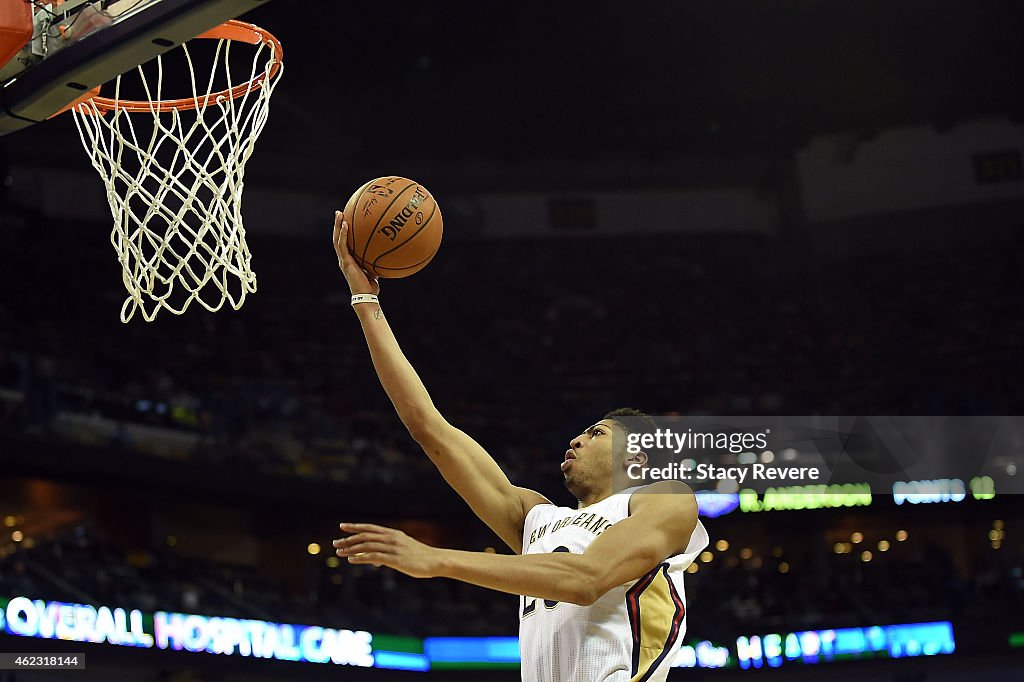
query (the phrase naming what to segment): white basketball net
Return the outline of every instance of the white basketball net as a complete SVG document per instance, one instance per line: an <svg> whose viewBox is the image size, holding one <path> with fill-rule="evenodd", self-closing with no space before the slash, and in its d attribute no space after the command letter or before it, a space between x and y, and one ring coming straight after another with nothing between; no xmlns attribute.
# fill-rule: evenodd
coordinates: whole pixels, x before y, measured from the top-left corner
<svg viewBox="0 0 1024 682"><path fill-rule="evenodd" d="M195 107L160 112L165 67L162 56L157 58L155 84L139 66L137 70L151 107L144 113L132 113L119 108L103 115L92 99L72 109L82 142L103 182L114 221L111 238L119 259L128 296L121 310L121 322L128 322L138 310L147 322L153 320L162 307L181 315L194 300L210 311L218 311L227 300L236 311L257 287L240 211L245 165L268 118L270 97L283 71L283 63L273 75L274 51L264 43L257 45L248 79L233 81L229 57L233 40L217 40L216 55L205 90L200 89L187 44L182 44ZM204 99L213 92L215 79L227 79L229 88L254 80L260 69L266 75L263 81L240 96ZM121 102L121 75L116 79L113 99Z"/></svg>

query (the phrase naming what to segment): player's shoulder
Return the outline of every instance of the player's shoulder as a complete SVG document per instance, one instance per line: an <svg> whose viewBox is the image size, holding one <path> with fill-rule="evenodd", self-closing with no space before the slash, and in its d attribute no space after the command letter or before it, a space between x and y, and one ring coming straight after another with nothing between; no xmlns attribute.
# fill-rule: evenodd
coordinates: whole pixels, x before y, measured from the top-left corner
<svg viewBox="0 0 1024 682"><path fill-rule="evenodd" d="M516 486L522 508L524 525L532 514L535 515L541 513L546 509L551 509L556 507L547 497L537 492L530 489Z"/></svg>
<svg viewBox="0 0 1024 682"><path fill-rule="evenodd" d="M531 489L519 486L515 486L515 491L519 498L524 513L529 513L534 506L549 505L554 505L546 496Z"/></svg>
<svg viewBox="0 0 1024 682"><path fill-rule="evenodd" d="M648 510L660 512L668 510L683 511L696 508L696 500L691 488L683 482L675 480L664 480L638 487L630 493L629 506L629 513L632 514Z"/></svg>

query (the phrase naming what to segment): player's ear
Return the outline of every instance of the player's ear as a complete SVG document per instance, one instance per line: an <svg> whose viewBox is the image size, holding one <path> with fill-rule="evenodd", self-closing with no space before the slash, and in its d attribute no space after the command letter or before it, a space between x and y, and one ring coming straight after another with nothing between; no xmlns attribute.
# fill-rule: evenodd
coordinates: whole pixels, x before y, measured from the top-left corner
<svg viewBox="0 0 1024 682"><path fill-rule="evenodd" d="M634 454L628 454L624 462L625 467L635 464L645 467L648 462L648 456L645 452L641 451Z"/></svg>

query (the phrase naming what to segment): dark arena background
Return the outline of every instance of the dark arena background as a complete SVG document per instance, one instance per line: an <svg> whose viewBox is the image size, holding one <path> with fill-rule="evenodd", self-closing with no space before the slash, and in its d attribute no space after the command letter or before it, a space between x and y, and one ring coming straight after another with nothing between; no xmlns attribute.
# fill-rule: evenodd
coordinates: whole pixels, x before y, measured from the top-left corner
<svg viewBox="0 0 1024 682"><path fill-rule="evenodd" d="M445 417L486 446L512 480L571 507L559 468L567 441L610 409L630 405L660 415L1018 415L1024 413L1024 177L1020 166L1024 142L1024 9L1019 1L809 1L474 3L301 3L276 0L242 16L280 37L287 65L246 173L243 216L260 288L240 308L120 322L122 286L105 195L68 115L2 137L0 153L0 652L83 653L85 672L0 670L0 682L64 680L215 682L290 680L518 680L517 598L443 579L413 580L391 570L349 565L332 554L339 521L382 522L436 546L502 553L509 551L446 485L403 428L374 373L330 240L333 213L369 178L398 173L427 185L445 214L444 241L432 264L408 279L384 281L380 298L399 340ZM687 574L687 634L668 680L1000 681L1018 679L1024 667L1024 509L1015 491L1024 472L1024 443L988 455L989 472L907 500L890 487L829 505L740 503L733 493L700 506L712 542ZM252 644L209 654L215 632L247 627ZM61 608L80 623L73 633L53 630ZM951 452L965 463L986 453Z"/></svg>

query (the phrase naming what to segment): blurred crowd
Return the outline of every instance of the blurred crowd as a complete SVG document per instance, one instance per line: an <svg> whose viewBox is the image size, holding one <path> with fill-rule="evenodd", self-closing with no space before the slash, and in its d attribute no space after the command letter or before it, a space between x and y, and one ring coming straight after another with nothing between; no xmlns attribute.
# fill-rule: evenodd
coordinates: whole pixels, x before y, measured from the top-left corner
<svg viewBox="0 0 1024 682"><path fill-rule="evenodd" d="M516 634L519 598L448 580L414 580L393 571L347 565L330 568L320 560L308 562L305 586L300 590L276 582L252 567L186 558L171 548L124 548L104 540L100 530L77 526L44 540L0 554L0 594L142 609L147 612L162 610L366 630L379 633L419 636L502 636ZM1024 558L1011 550L990 552L966 573L955 566L948 548L935 541L877 556L868 564L855 555L829 553L820 534L790 536L785 552L767 547L717 552L713 560L697 562L698 570L686 577L688 611L700 615L690 620L688 636L722 642L743 634L949 620L958 623L1009 621L1017 624L1024 605Z"/></svg>
<svg viewBox="0 0 1024 682"><path fill-rule="evenodd" d="M757 236L652 235L593 239L450 240L427 270L405 281L384 281L382 303L397 336L445 416L487 446L516 482L532 483L542 470L549 481L566 441L607 410L630 404L655 413L756 414L1014 414L1024 406L1024 386L1008 372L1024 342L1024 319L1015 308L1021 268L999 243L943 252L897 251L832 260L811 257L785 242ZM395 416L375 376L329 243L260 235L251 238L261 288L240 311L165 313L153 324L117 322L123 292L116 261L99 225L48 224L23 216L4 225L10 233L0 269L0 429L164 456L239 462L268 472L361 484L411 480L428 468Z"/></svg>
<svg viewBox="0 0 1024 682"><path fill-rule="evenodd" d="M320 560L306 562L306 576L300 588L273 580L256 568L187 557L169 547L124 547L105 539L100 529L78 525L43 539L0 551L0 597L9 598L19 595L50 600L141 609L145 612L170 611L364 630L381 633L419 636L466 635L506 635L516 632L516 599L454 581L442 580L417 581L391 571L349 565L331 570Z"/></svg>
<svg viewBox="0 0 1024 682"><path fill-rule="evenodd" d="M702 565L695 575L687 576L687 592L693 599L692 611L701 614L694 627L710 639L725 640L736 635L949 620L962 625L966 623L1010 621L1019 624L1019 611L1024 605L1024 557L1010 550L990 551L974 556L967 569L955 565L951 555L953 549L940 541L929 541L888 553L874 552L870 561L863 562L860 551L842 554L828 551L819 537L802 538L794 532L788 540L785 554L778 550L757 552L745 559L732 555Z"/></svg>

